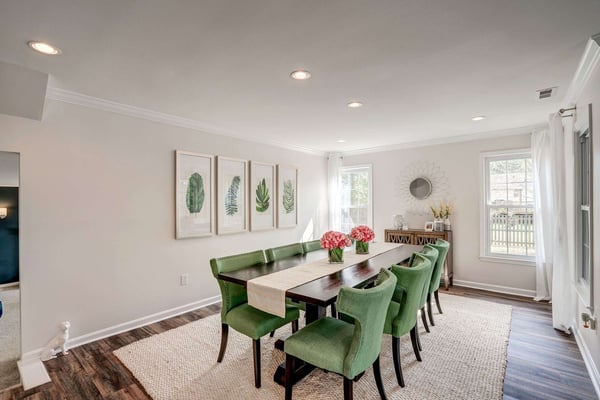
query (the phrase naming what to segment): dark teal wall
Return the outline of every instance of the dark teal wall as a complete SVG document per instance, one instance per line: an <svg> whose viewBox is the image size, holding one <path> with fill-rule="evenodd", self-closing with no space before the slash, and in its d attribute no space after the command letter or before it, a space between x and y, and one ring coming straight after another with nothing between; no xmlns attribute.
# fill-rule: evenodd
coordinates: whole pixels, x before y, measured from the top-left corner
<svg viewBox="0 0 600 400"><path fill-rule="evenodd" d="M0 284L9 283L19 281L19 230L18 207L18 188L14 187L0 187L0 207L8 207L8 216L4 219L0 219Z"/></svg>

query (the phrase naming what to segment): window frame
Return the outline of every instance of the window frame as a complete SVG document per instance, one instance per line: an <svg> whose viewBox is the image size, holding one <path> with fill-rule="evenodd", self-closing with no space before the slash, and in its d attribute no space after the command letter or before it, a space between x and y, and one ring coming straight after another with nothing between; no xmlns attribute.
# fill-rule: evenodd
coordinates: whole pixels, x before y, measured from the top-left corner
<svg viewBox="0 0 600 400"><path fill-rule="evenodd" d="M338 201L339 209L336 211L339 213L339 217L340 231L344 232L341 227L342 227L342 210L346 204L343 204L341 193L342 195L342 176L344 172L356 170L360 170L367 169L368 175L368 194L367 217L367 225L373 229L373 164L357 164L355 165L345 165L340 167L338 171Z"/></svg>
<svg viewBox="0 0 600 400"><path fill-rule="evenodd" d="M588 309L593 312L594 308L593 293L594 257L593 242L594 238L593 217L593 140L591 127L589 125L578 129L573 129L575 174L574 178L575 208L575 228L576 232L575 237L575 273L574 280L576 292ZM584 279L583 274L583 255L582 251L583 243L583 218L586 213L587 227L588 250L587 254L588 268L588 280ZM583 188L582 161L586 161L587 169L589 173L587 177L587 199L584 199L582 193ZM582 159L581 138L585 136L587 139L587 152L585 160ZM587 200L587 204L583 203Z"/></svg>
<svg viewBox="0 0 600 400"><path fill-rule="evenodd" d="M480 209L480 251L479 260L484 261L535 267L535 256L526 256L492 253L489 250L490 231L488 215L488 209L495 208L523 208L522 204L518 206L504 205L501 207L489 205L488 197L490 192L489 165L491 161L525 158L532 158L532 153L530 148L520 148L517 149L480 153ZM524 207L529 209L529 206Z"/></svg>

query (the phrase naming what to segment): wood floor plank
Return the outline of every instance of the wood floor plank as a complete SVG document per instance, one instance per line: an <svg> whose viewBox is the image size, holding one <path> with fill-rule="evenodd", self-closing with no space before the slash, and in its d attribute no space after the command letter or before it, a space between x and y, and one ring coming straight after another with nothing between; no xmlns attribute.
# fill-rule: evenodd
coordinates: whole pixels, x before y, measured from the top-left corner
<svg viewBox="0 0 600 400"><path fill-rule="evenodd" d="M452 286L446 293L513 306L511 329L509 340L503 400L592 400L597 399L594 389L576 343L572 336L566 336L552 328L551 304L532 301L527 298ZM220 312L220 305L213 305L196 310L72 349L69 354L46 362L52 382L25 392L20 387L0 393L0 400L76 400L80 399L125 400L152 400L133 376L112 353L116 349L147 337L164 332ZM416 360L407 358L407 362L416 362Z"/></svg>

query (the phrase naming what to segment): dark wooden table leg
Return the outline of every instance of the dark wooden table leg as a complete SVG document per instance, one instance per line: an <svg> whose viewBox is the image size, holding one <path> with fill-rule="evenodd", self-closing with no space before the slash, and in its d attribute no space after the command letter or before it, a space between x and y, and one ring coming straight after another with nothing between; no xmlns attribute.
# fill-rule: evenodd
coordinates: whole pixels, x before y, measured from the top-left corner
<svg viewBox="0 0 600 400"><path fill-rule="evenodd" d="M294 369L292 375L292 382L295 384L309 374L315 367L298 359L294 359ZM306 325L316 320L325 316L327 308L310 304L306 304ZM286 377L285 370L285 363L281 363L277 368L274 377L274 381L280 385L285 386L285 381ZM284 340L277 340L274 347L283 351Z"/></svg>

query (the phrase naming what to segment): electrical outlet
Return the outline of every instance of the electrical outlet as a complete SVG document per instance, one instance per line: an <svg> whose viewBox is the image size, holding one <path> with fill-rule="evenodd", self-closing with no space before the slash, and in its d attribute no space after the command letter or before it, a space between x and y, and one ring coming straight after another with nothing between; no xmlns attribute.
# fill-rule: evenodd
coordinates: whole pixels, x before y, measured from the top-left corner
<svg viewBox="0 0 600 400"><path fill-rule="evenodd" d="M182 274L180 277L180 284L181 286L185 286L188 285L189 276L186 272L186 274Z"/></svg>

